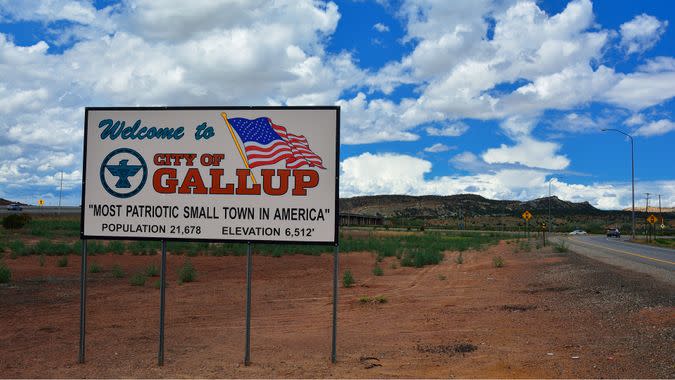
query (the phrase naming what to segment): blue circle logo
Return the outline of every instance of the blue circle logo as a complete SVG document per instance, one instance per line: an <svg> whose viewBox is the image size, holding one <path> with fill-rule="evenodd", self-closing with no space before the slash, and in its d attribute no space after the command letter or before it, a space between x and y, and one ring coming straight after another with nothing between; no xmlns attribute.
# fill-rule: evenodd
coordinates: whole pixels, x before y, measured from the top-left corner
<svg viewBox="0 0 675 380"><path fill-rule="evenodd" d="M127 148L118 148L107 155L102 162L100 170L100 178L103 188L110 194L118 198L128 198L137 194L143 187L147 179L148 171L146 163L142 156L134 150Z"/></svg>

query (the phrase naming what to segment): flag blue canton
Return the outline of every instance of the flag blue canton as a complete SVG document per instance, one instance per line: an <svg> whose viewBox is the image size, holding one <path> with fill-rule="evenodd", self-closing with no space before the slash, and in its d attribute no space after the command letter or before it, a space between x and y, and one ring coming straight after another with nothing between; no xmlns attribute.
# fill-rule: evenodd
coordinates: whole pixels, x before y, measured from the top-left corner
<svg viewBox="0 0 675 380"><path fill-rule="evenodd" d="M270 121L267 117L263 117L251 120L243 118L236 118L228 119L231 125L244 143L253 141L263 145L266 145L273 141L282 139L272 128Z"/></svg>

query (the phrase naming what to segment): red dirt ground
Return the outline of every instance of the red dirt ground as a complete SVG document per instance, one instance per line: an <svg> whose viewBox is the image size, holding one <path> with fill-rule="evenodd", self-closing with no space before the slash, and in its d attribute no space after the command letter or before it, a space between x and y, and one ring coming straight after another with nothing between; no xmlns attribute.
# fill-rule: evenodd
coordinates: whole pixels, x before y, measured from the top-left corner
<svg viewBox="0 0 675 380"><path fill-rule="evenodd" d="M374 255L366 252L341 254L341 272L349 267L357 281L355 287L339 289L338 364L330 364L332 292L332 255L268 257L254 255L251 366L243 366L245 311L245 257L190 257L199 274L197 282L178 285L176 271L187 257L170 255L167 298L165 366L157 367L159 292L153 285L159 277L150 279L143 288L129 285L129 275L152 263L159 267L160 256L102 255L89 258L103 267L104 273L89 274L85 364L77 364L79 333L79 257L71 256L68 268L57 268L56 257L48 257L44 267L39 267L37 255L4 261L13 271L12 284L0 286L0 376L26 378L187 377L290 378L490 377L564 378L575 377L675 377L675 323L674 290L645 276L630 274L569 253L557 254L550 251L515 252L515 244L502 243L486 251L464 252L464 265L455 264L456 253L447 253L442 264L418 269L400 267L393 257L383 261L384 276L373 276ZM113 278L109 269L119 263L128 275L123 279ZM362 297L385 296L387 303L362 303L358 299ZM494 268L491 260L497 253L505 258L504 268ZM474 345L474 352L455 352L459 344Z"/></svg>

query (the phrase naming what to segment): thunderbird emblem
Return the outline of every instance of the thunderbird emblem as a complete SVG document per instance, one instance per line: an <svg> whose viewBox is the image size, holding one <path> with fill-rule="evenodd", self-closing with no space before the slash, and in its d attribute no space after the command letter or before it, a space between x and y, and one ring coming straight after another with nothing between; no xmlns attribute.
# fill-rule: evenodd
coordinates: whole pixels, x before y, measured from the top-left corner
<svg viewBox="0 0 675 380"><path fill-rule="evenodd" d="M141 155L137 152L128 148L119 148L107 155L101 164L100 173L101 182L105 190L110 194L119 198L128 198L138 193L143 187L146 181L148 172L146 163Z"/></svg>

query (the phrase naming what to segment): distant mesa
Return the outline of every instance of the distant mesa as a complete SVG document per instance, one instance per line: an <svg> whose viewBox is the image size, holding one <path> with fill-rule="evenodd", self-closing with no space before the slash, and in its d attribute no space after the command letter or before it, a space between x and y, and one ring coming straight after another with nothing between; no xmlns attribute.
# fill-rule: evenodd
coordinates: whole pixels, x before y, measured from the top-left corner
<svg viewBox="0 0 675 380"><path fill-rule="evenodd" d="M0 199L0 206L6 206L12 204L18 204L23 206L27 206L29 205L19 202L12 201L1 198Z"/></svg>
<svg viewBox="0 0 675 380"><path fill-rule="evenodd" d="M370 215L379 215L389 218L456 218L460 212L465 216L494 215L520 215L524 210L528 210L537 215L548 213L549 201L552 214L557 215L563 214L592 215L602 214L604 211L597 209L587 202L576 203L562 200L555 196L535 199L527 201L503 200L491 200L475 194L457 194L459 195L439 196L378 195L372 196L364 196L340 199L340 212Z"/></svg>
<svg viewBox="0 0 675 380"><path fill-rule="evenodd" d="M664 213L671 213L675 212L675 207L661 207L659 210L659 206L649 206L647 213L659 213L659 211L663 212ZM635 209L637 213L638 212L645 212L645 207L636 205ZM623 211L632 211L632 207L628 207L628 208L623 209Z"/></svg>

